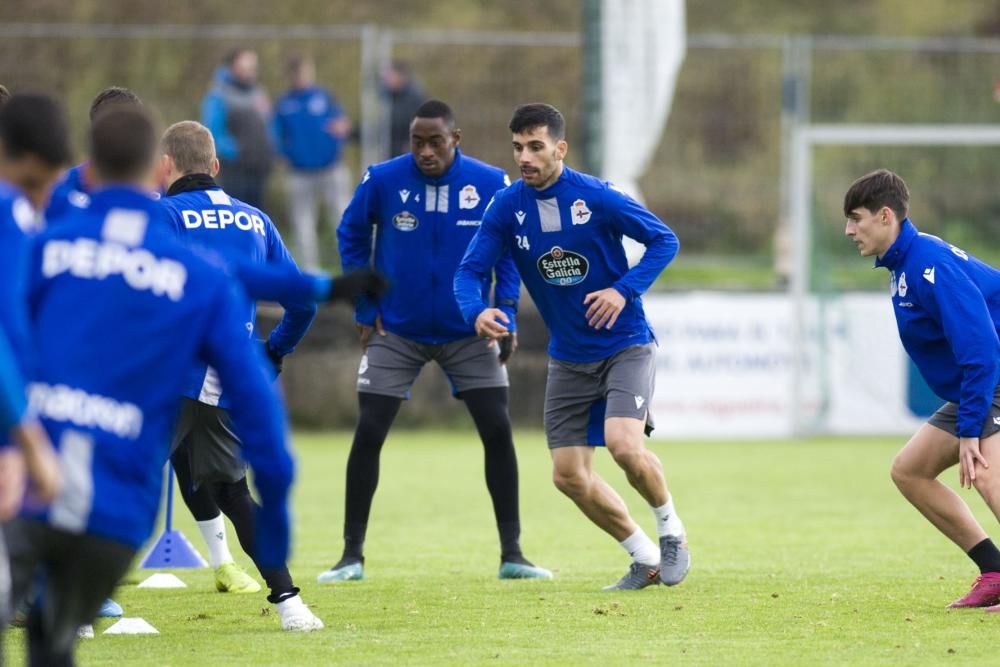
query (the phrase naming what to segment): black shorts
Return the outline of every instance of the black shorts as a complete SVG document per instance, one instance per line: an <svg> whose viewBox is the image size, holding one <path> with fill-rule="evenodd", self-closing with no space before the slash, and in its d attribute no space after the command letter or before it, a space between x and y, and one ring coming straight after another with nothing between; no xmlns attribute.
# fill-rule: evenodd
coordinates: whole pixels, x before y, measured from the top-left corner
<svg viewBox="0 0 1000 667"><path fill-rule="evenodd" d="M236 482L246 476L246 466L240 454L241 444L233 429L227 410L184 397L171 448L171 454L182 443L186 443L188 452L193 484L195 488L204 483L215 482Z"/></svg>
<svg viewBox="0 0 1000 667"><path fill-rule="evenodd" d="M927 423L958 437L957 432L957 422L958 404L951 402L947 402L928 419ZM1000 387L996 388L991 406L979 437L983 439L1000 432Z"/></svg>

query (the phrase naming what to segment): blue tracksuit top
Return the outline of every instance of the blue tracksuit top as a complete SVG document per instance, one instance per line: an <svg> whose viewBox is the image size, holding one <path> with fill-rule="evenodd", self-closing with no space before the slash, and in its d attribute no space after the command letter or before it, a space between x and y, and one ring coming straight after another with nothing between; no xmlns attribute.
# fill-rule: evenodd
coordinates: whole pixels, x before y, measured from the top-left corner
<svg viewBox="0 0 1000 667"><path fill-rule="evenodd" d="M980 437L989 412L995 389L1000 382L1000 272L935 236L920 233L908 218L903 220L899 236L882 257L876 259L875 266L888 268L891 278L891 296L901 342L931 389L944 400L958 404L957 435L961 437Z"/></svg>
<svg viewBox="0 0 1000 667"><path fill-rule="evenodd" d="M518 271L550 332L549 355L568 362L590 362L606 359L628 346L654 341L654 335L644 316L641 297L679 250L677 236L652 213L608 182L565 168L557 181L541 192L519 181L497 193L455 276L454 291L466 321L472 324L486 306L475 288L503 253L512 252ZM627 301L613 328L596 330L587 325L585 297L589 293L613 286ZM621 241L624 234L647 246L642 260L630 270Z"/></svg>
<svg viewBox="0 0 1000 667"><path fill-rule="evenodd" d="M55 220L75 208L85 208L89 203L90 186L86 182L85 175L86 162L70 167L53 188L45 214L46 220Z"/></svg>
<svg viewBox="0 0 1000 667"><path fill-rule="evenodd" d="M377 307L362 299L355 316L359 323L372 325L379 313L385 329L403 337L425 343L438 344L475 336L474 328L464 319L456 302L452 287L456 270L492 196L509 182L502 170L469 157L456 150L455 160L446 173L437 179L428 178L420 172L410 153L370 167L363 177L338 227L338 240L344 271L371 266L373 226L377 229L374 252L374 268L389 277L392 286ZM514 320L521 282L508 252L496 258L495 303ZM489 302L493 265L478 278L472 288L482 302Z"/></svg>
<svg viewBox="0 0 1000 667"><path fill-rule="evenodd" d="M340 160L343 140L332 135L327 128L330 122L343 116L343 111L333 94L317 86L290 90L277 101L275 113L275 128L281 152L293 169L308 171L320 170L334 164Z"/></svg>
<svg viewBox="0 0 1000 667"><path fill-rule="evenodd" d="M3 287L0 291L0 325L18 361L20 371L25 374L29 371L32 355L32 347L28 330L26 305L28 272L32 237L40 230L40 220L33 206L20 190L11 184L0 180L0 281Z"/></svg>
<svg viewBox="0 0 1000 667"><path fill-rule="evenodd" d="M268 544L266 559L273 563L288 554L287 493L294 469L286 444L283 407L265 372L262 358L245 333L246 298L220 268L178 240L166 221L164 208L147 194L122 186L94 191L89 206L35 237L31 261L28 300L31 333L38 360L28 388L29 407L43 423L62 459L65 487L48 509L27 504L21 514L65 530L90 534L138 548L150 536L159 506L165 464L185 378L176 370L190 368L198 357L206 359L217 370L232 399L231 415L264 504L277 511L260 513L257 528L266 532L258 544Z"/></svg>
<svg viewBox="0 0 1000 667"><path fill-rule="evenodd" d="M217 253L230 265L250 264L267 265L293 274L299 271L273 223L266 214L254 207L231 197L212 184L208 189L191 189L160 199L168 216L181 239L185 242L201 246ZM316 313L316 305L285 301L285 315L268 337L269 346L279 355L289 354L306 333ZM218 377L206 363L198 363L190 372L183 396L211 405L229 407L228 388L220 385ZM245 310L242 330L252 336L255 328L256 303L249 302Z"/></svg>

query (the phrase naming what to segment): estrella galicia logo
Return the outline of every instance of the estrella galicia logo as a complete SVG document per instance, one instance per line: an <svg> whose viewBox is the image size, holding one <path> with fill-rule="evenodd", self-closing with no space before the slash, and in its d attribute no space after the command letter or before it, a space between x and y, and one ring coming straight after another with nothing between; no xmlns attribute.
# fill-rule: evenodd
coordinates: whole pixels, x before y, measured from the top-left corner
<svg viewBox="0 0 1000 667"><path fill-rule="evenodd" d="M392 219L392 225L401 231L407 232L416 229L419 223L418 219L411 213L407 211L402 211L394 216Z"/></svg>
<svg viewBox="0 0 1000 667"><path fill-rule="evenodd" d="M545 282L558 286L571 286L581 283L587 276L589 269L589 262L583 255L554 246L551 250L540 257L537 261L538 269Z"/></svg>

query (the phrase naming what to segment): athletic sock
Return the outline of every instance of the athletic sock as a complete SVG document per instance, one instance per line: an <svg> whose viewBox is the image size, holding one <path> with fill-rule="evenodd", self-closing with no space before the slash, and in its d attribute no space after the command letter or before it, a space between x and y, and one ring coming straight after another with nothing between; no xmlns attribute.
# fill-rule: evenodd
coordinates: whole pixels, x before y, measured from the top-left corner
<svg viewBox="0 0 1000 667"><path fill-rule="evenodd" d="M657 532L659 537L672 536L680 536L684 535L684 527L674 507L672 495L664 505L657 507L650 507L656 520Z"/></svg>
<svg viewBox="0 0 1000 667"><path fill-rule="evenodd" d="M660 551L658 547L644 532L640 527L635 532L623 541L620 542L621 545L632 558L636 562L646 565L653 566L658 566L660 562Z"/></svg>
<svg viewBox="0 0 1000 667"><path fill-rule="evenodd" d="M498 532L500 537L501 549L501 562L509 562L528 565L532 564L524 558L519 542L520 530L520 525L519 521L498 523Z"/></svg>
<svg viewBox="0 0 1000 667"><path fill-rule="evenodd" d="M209 561L211 569L217 569L222 563L234 560L227 544L225 522L221 512L215 518L205 521L198 521L197 526L203 537L209 552Z"/></svg>
<svg viewBox="0 0 1000 667"><path fill-rule="evenodd" d="M972 559L979 568L981 573L994 572L1000 572L1000 550L994 544L990 538L986 538L967 552L968 556Z"/></svg>

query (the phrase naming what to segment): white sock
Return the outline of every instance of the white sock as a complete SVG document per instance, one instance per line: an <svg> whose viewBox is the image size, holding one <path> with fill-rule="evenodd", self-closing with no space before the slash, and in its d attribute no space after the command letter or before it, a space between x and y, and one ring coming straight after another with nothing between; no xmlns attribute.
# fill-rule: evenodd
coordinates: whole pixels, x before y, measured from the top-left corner
<svg viewBox="0 0 1000 667"><path fill-rule="evenodd" d="M209 553L210 568L216 569L225 562L234 560L228 547L225 524L222 513L210 520L196 522L207 546Z"/></svg>
<svg viewBox="0 0 1000 667"><path fill-rule="evenodd" d="M667 503L659 507L651 507L653 513L656 521L658 537L671 536L680 536L684 535L684 527L674 507L672 496L671 495Z"/></svg>
<svg viewBox="0 0 1000 667"><path fill-rule="evenodd" d="M645 534L640 527L633 534L620 543L623 548L630 554L634 561L645 565L658 566L660 561L660 551L657 545Z"/></svg>

